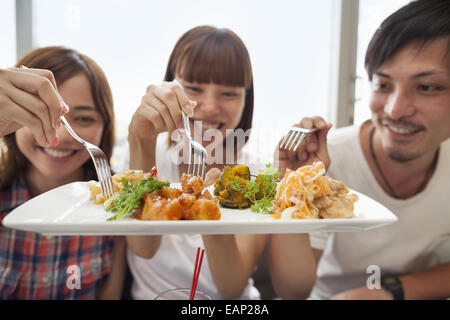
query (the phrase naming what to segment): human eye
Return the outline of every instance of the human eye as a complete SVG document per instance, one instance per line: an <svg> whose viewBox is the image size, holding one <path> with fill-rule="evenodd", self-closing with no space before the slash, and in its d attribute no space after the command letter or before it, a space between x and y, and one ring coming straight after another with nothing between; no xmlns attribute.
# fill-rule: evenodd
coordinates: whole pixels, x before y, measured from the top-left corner
<svg viewBox="0 0 450 320"><path fill-rule="evenodd" d="M386 81L378 80L373 82L372 87L375 91L384 92L389 90L390 88L390 86L388 82Z"/></svg>
<svg viewBox="0 0 450 320"><path fill-rule="evenodd" d="M188 85L189 86L185 86L185 90L192 93L201 93L202 91L202 89L201 88L196 86Z"/></svg>
<svg viewBox="0 0 450 320"><path fill-rule="evenodd" d="M426 93L431 93L440 91L444 88L438 85L428 84L422 84L418 86L419 91Z"/></svg>
<svg viewBox="0 0 450 320"><path fill-rule="evenodd" d="M89 115L79 115L74 117L74 121L79 125L84 126L88 126L97 122L97 118Z"/></svg>
<svg viewBox="0 0 450 320"><path fill-rule="evenodd" d="M239 96L239 94L235 92L229 91L224 91L226 92L222 92L222 96L226 97L227 98L233 98Z"/></svg>

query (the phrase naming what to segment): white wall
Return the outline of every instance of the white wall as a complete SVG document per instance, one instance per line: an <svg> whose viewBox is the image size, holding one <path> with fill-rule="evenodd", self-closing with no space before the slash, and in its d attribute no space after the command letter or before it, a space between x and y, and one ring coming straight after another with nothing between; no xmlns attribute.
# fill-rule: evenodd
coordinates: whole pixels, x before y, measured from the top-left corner
<svg viewBox="0 0 450 320"><path fill-rule="evenodd" d="M64 1L41 0L33 2L34 18L34 36L35 46L66 45L79 50L95 59L104 68L112 87L119 121L123 124L128 123L132 113L138 105L147 85L162 81L169 55L177 39L191 27L204 24L227 27L236 32L245 42L249 50L254 70L255 94L254 126L267 127L287 127L304 116L318 114L326 118L329 101L329 77L331 50L330 50L334 0L311 1L285 0L275 1L245 0L212 1L208 0L132 1L78 0Z"/></svg>
<svg viewBox="0 0 450 320"><path fill-rule="evenodd" d="M11 67L15 64L16 60L16 36L15 13L15 0L2 0L0 3L0 37L2 45L0 52L0 68L6 68Z"/></svg>

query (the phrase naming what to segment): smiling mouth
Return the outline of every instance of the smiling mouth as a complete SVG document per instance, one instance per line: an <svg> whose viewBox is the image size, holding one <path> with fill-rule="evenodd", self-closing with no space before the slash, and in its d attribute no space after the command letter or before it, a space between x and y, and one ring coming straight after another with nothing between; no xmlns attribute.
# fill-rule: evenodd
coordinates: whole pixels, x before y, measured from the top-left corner
<svg viewBox="0 0 450 320"><path fill-rule="evenodd" d="M388 129L392 133L401 136L411 136L421 131L425 130L424 126L414 123L406 119L395 120L386 117L384 118L379 118L378 123Z"/></svg>
<svg viewBox="0 0 450 320"><path fill-rule="evenodd" d="M195 127L200 128L204 131L210 129L221 129L223 125L224 124L220 122L218 123L209 123L201 120L197 120L193 119L193 120Z"/></svg>
<svg viewBox="0 0 450 320"><path fill-rule="evenodd" d="M45 153L55 158L60 158L60 159L69 157L77 152L77 150L58 150L47 148L40 147L41 150Z"/></svg>
<svg viewBox="0 0 450 320"><path fill-rule="evenodd" d="M422 130L423 129L417 128L409 128L401 127L390 125L385 124L386 127L393 132L397 134L407 135L411 135L416 133Z"/></svg>

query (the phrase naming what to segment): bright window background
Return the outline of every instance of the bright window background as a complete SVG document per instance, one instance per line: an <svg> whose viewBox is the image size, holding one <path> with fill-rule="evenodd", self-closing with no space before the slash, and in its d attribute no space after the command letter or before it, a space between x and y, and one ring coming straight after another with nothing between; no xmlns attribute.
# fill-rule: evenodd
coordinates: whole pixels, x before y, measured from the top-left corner
<svg viewBox="0 0 450 320"><path fill-rule="evenodd" d="M360 124L371 117L369 106L370 90L370 83L364 65L365 56L368 45L375 32L383 21L391 14L411 1L405 0L360 0L359 5L358 41L357 50L357 67L356 74L357 76L355 92L355 97L354 124Z"/></svg>
<svg viewBox="0 0 450 320"><path fill-rule="evenodd" d="M16 60L16 31L15 8L15 0L2 0L0 3L0 37L2 44L0 52L0 68L7 68L11 67L15 64Z"/></svg>
<svg viewBox="0 0 450 320"><path fill-rule="evenodd" d="M40 0L33 2L34 46L65 45L76 49L92 57L104 70L112 87L119 125L126 128L148 85L152 83L161 83L170 53L177 39L191 27L204 24L230 28L242 38L249 51L254 72L255 100L254 127L285 128L305 116L319 114L327 119L329 102L332 34L338 2L334 0L310 1L281 1L239 0L217 1L206 0L134 1L76 0L68 1Z"/></svg>

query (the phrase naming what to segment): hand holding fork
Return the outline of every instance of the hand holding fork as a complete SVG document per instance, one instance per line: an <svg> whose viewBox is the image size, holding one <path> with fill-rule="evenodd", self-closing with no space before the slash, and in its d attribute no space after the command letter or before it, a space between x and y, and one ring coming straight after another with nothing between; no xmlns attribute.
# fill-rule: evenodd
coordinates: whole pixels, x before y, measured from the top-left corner
<svg viewBox="0 0 450 320"><path fill-rule="evenodd" d="M289 129L288 133L282 138L275 154L275 165L278 166L280 172L283 176L286 169L296 170L299 167L311 164L317 161L322 161L327 169L331 162L327 148L327 134L332 125L319 117L312 118L303 118L300 123Z"/></svg>
<svg viewBox="0 0 450 320"><path fill-rule="evenodd" d="M44 75L47 80L42 82L47 83L51 89L43 92L40 96L44 101L51 101L52 96L51 94L55 95L58 102L64 106L61 111L57 110L56 112L55 119L53 119L53 129L55 130L62 123L64 126L74 139L81 143L86 149L91 157L94 164L100 185L103 197L108 198L112 196L114 192L112 183L110 166L108 160L102 150L96 146L84 140L77 135L70 126L64 115L69 109L57 92L57 88L55 80L52 73L46 70L30 69L23 65L19 67L26 72L40 75ZM55 147L58 143L58 139L55 131L55 138L53 144ZM53 106L47 103L43 103L49 108ZM48 138L44 145L49 147ZM28 99L28 103L31 103L32 100ZM55 101L52 105L57 105ZM31 107L27 103L28 108Z"/></svg>
<svg viewBox="0 0 450 320"><path fill-rule="evenodd" d="M202 145L191 138L190 126L188 116L193 115L193 111L197 103L189 99L185 92L183 86L176 80L172 82L165 82L161 85L152 85L148 86L146 94L142 98L141 103L134 116L129 128L130 154L130 162L134 170L137 169L147 170L155 165L156 155L156 138L160 132L169 132L169 139L175 130L180 129L185 130L189 140L190 158L188 172L195 175L204 176L204 169L207 155L205 150Z"/></svg>
<svg viewBox="0 0 450 320"><path fill-rule="evenodd" d="M41 69L29 69L22 67L20 68L0 69L0 137L14 132L23 127L29 128L33 133L37 142L41 146L46 147L55 146L58 142L56 130L59 125L59 117L64 114L70 111L58 92L53 74L50 71Z"/></svg>

